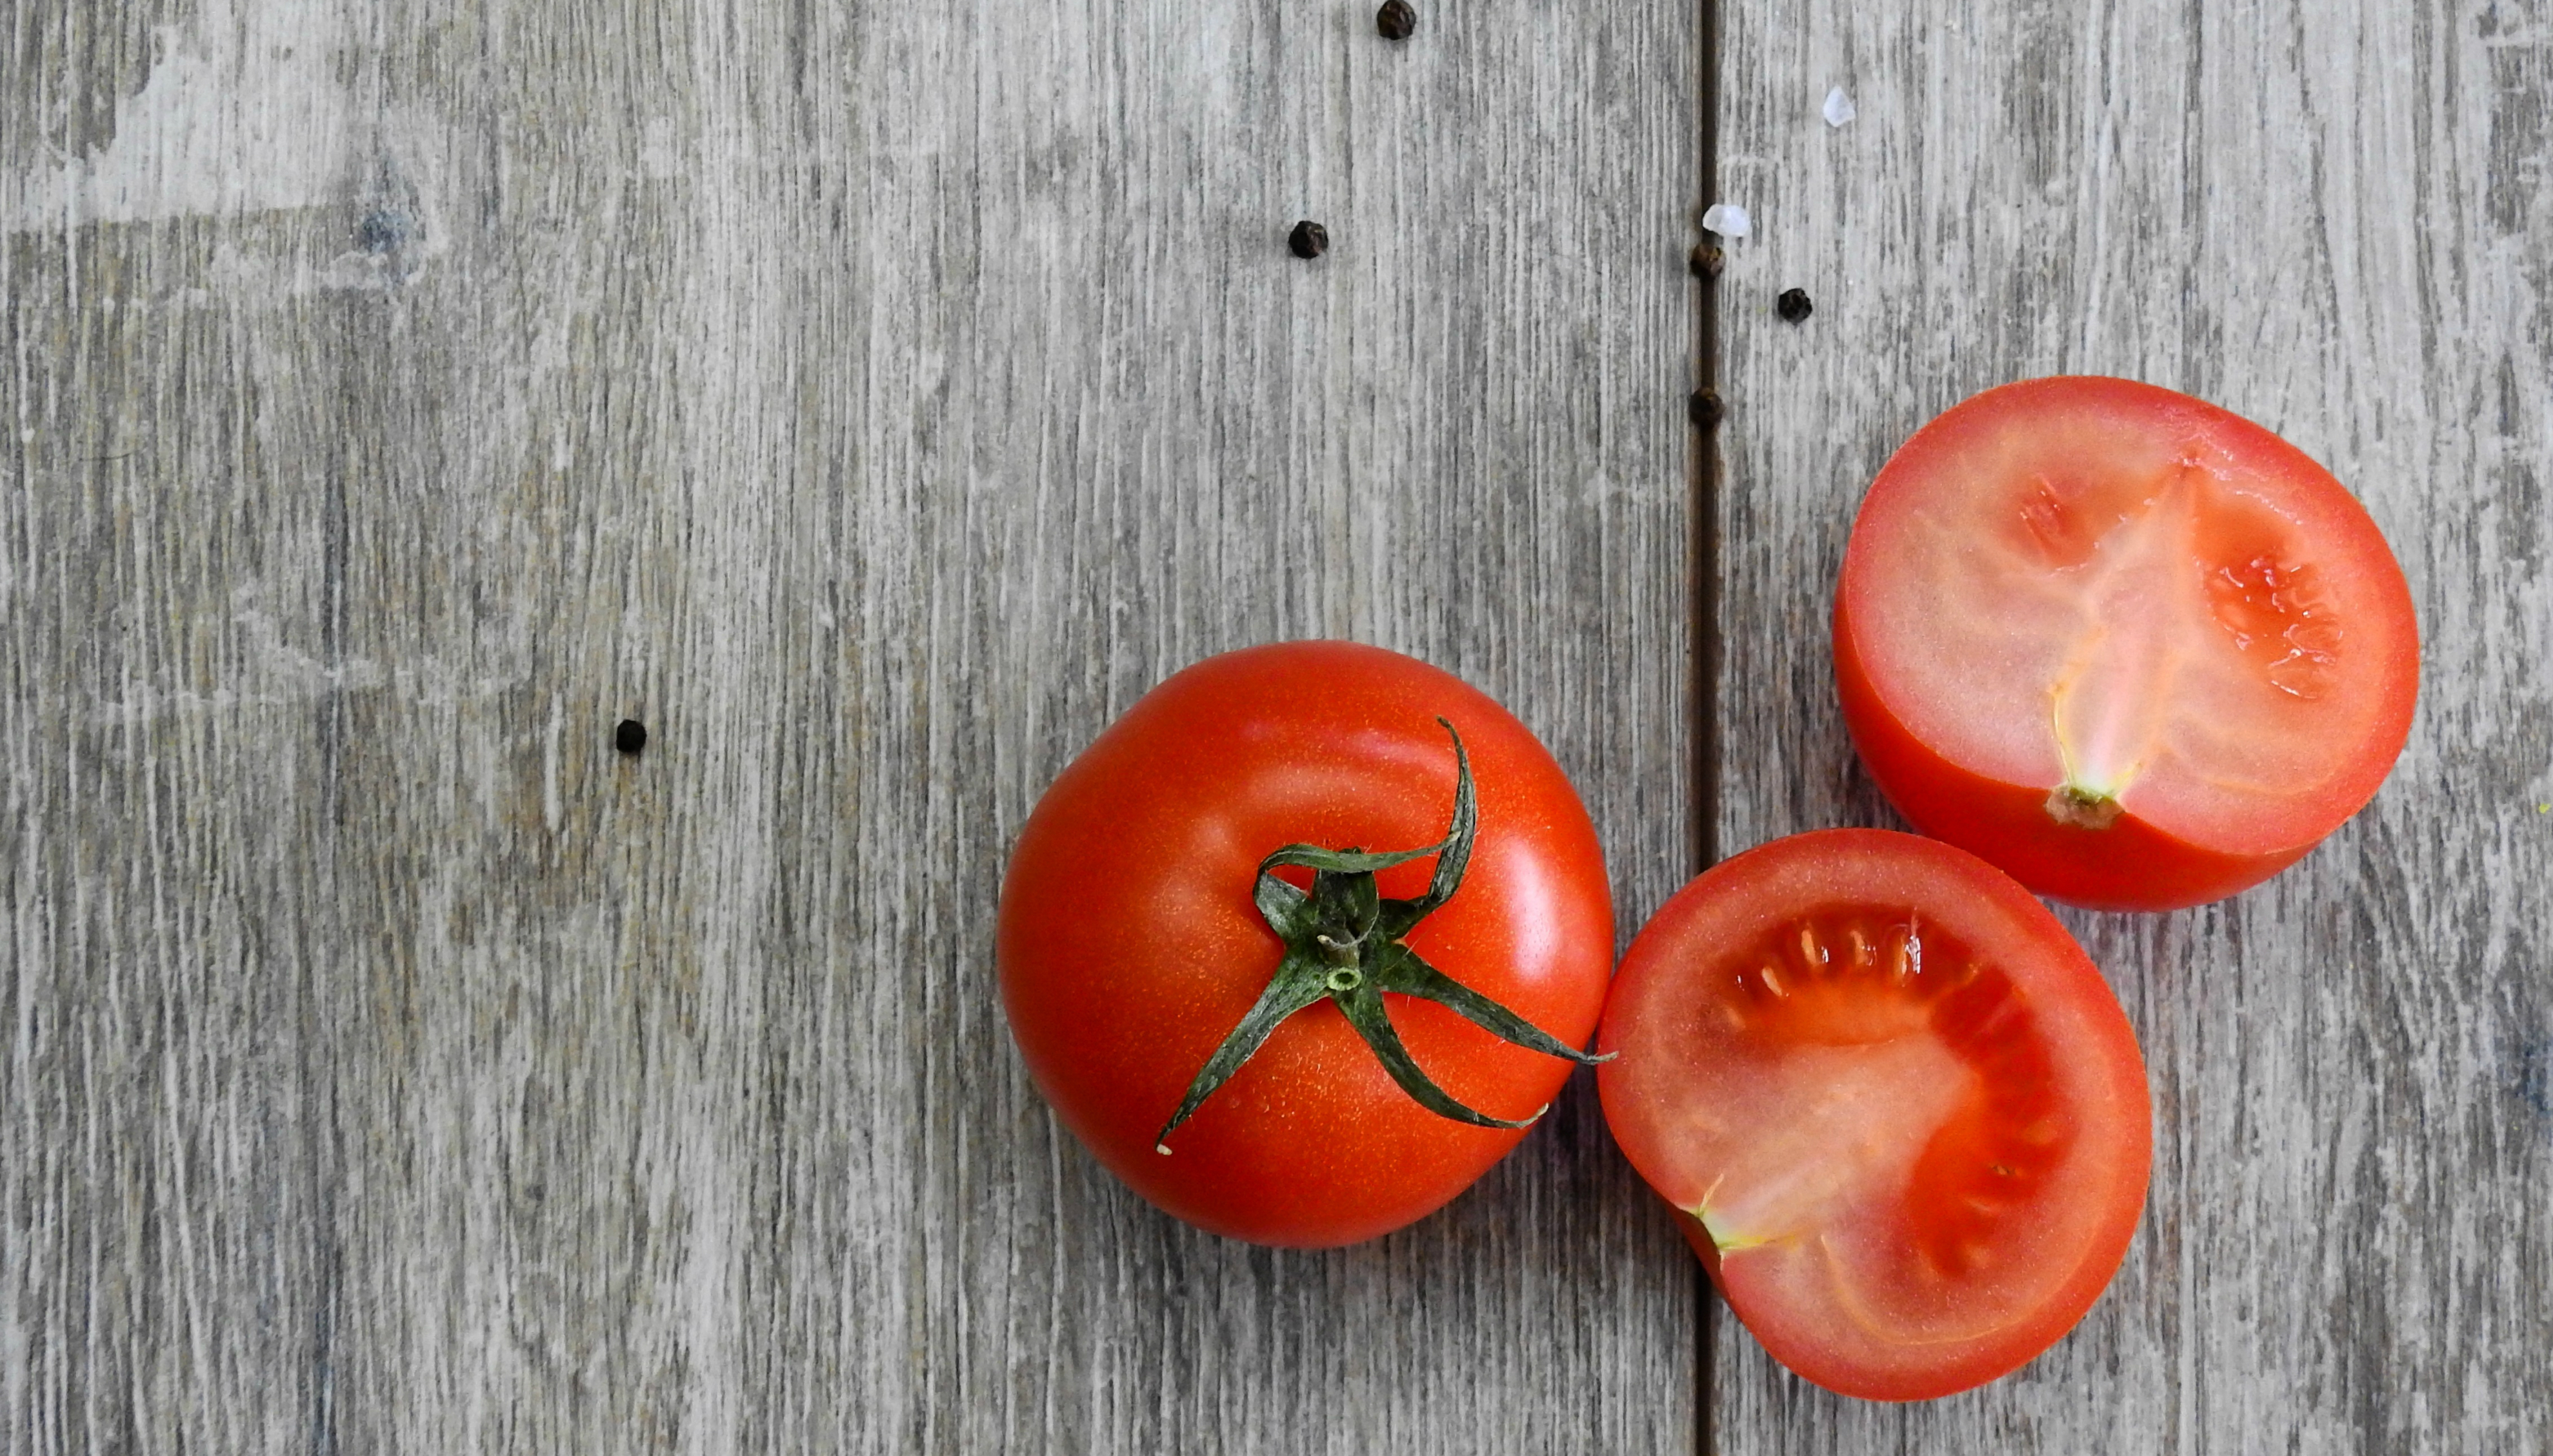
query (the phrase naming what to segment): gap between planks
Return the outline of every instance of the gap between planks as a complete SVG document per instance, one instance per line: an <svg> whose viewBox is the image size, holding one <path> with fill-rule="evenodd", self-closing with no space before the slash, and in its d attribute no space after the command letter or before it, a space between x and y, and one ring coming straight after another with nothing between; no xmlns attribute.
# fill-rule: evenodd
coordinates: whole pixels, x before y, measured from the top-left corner
<svg viewBox="0 0 2553 1456"><path fill-rule="evenodd" d="M1689 692L1693 797L1691 860L1695 874L1711 867L1720 857L1719 818L1721 763L1719 704L1722 648L1720 618L1720 540L1719 419L1704 423L1689 414L1691 634L1695 653ZM1712 241L1700 223L1704 211L1717 197L1719 182L1720 0L1695 0L1697 31L1696 146L1700 196L1692 199L1691 222L1698 244ZM1698 1258L1690 1264L1696 1312L1695 1448L1698 1456L1717 1456L1717 1359L1721 1307L1707 1271ZM1719 278L1696 276L1695 389L1718 392L1720 386L1720 353L1718 321Z"/></svg>

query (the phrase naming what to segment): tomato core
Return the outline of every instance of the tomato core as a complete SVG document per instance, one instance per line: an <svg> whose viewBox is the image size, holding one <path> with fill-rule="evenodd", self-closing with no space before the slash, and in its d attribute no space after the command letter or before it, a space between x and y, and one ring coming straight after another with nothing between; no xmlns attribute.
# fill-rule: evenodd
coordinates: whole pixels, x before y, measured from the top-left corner
<svg viewBox="0 0 2553 1456"><path fill-rule="evenodd" d="M2050 726L2061 776L2050 806L2055 816L2082 823L2115 805L2142 772L2230 707L2285 709L2292 718L2328 696L2345 629L2333 605L2315 587L2315 566L2287 559L2297 545L2272 516L2247 506L2194 461L2174 461L2150 476L2132 472L2085 485L2067 499L2037 476L2018 506L2028 537L2019 567L2054 597L2072 595L2076 610L2047 613L2039 626L2048 636Z"/></svg>

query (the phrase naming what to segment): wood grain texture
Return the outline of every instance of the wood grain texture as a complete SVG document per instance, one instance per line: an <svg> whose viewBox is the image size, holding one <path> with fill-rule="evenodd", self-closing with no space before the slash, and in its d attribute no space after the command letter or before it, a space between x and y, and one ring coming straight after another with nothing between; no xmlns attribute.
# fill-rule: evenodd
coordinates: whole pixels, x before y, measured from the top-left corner
<svg viewBox="0 0 2553 1456"><path fill-rule="evenodd" d="M1315 1256L1243 1249L1154 1215L1062 1136L1028 1084L994 1007L991 915L1005 846L1047 779L1153 680L1203 653L1276 636L1343 633L1413 651L1480 682L1545 736L1591 799L1628 931L1686 871L1688 216L1697 188L1691 14L1637 3L1426 8L1413 42L1382 44L1367 4L781 5L26 0L0 18L0 1444L11 1450L1677 1450L1691 1445L1696 1369L1691 1264L1610 1145L1584 1081L1517 1156L1447 1212L1372 1247ZM1284 229L1308 214L1337 241L1317 266L1285 256ZM623 715L653 733L635 760L608 747Z"/></svg>
<svg viewBox="0 0 2553 1456"><path fill-rule="evenodd" d="M1847 1402L1798 1383L1731 1326L1715 1364L1725 1452L2499 1452L2553 1445L2546 1352L2553 1349L2553 577L2547 567L2553 470L2553 195L2546 192L2553 11L2509 0L2413 6L2358 0L1781 6L1737 0L1722 7L1720 192L1755 209L1757 240L1734 248L1720 293L1725 356L1722 842L1730 851L1800 828L1894 821L1853 765L1831 688L1827 601L1858 497L1888 453L1931 414L1991 384L2055 372L2124 374L2212 398L2288 436L2362 495L2410 576L2426 640L2424 696L2407 753L2373 807L2290 873L2230 903L2165 917L2068 915L2140 1029L2157 1099L2157 1163L2146 1220L2121 1276L2081 1329L2016 1377L1964 1397L1911 1408ZM1847 86L1860 118L1832 131L1817 114L1830 84ZM1809 289L1817 313L1796 327L1774 315L1778 289Z"/></svg>

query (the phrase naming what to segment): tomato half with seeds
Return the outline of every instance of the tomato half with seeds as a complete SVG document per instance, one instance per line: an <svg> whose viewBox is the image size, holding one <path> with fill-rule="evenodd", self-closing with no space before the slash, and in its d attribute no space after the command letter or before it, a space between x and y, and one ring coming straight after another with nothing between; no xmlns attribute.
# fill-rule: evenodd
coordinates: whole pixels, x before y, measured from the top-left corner
<svg viewBox="0 0 2553 1456"><path fill-rule="evenodd" d="M1878 473L1857 516L1840 575L1833 620L1834 656L1845 721L1873 779L1916 827L1983 855L2040 893L2101 909L2169 909L2217 899L2265 879L2306 852L2371 799L2405 744L2416 696L2418 648L2412 601L2397 562L2366 510L2326 470L2274 433L2212 404L2156 387L2117 379L2055 378L2009 385L1968 398L1920 429Z"/></svg>
<svg viewBox="0 0 2553 1456"><path fill-rule="evenodd" d="M1326 1246L1362 1241L1407 1224L1449 1201L1515 1146L1579 1062L1602 1010L1614 952L1610 888L1594 828L1565 774L1533 734L1490 698L1443 670L1384 649L1331 640L1267 644L1203 660L1158 685L1084 750L1049 788L1026 824L1004 879L996 951L1005 1013L1030 1071L1065 1126L1118 1177L1165 1210L1220 1234L1275 1246Z"/></svg>
<svg viewBox="0 0 2553 1456"><path fill-rule="evenodd" d="M2044 905L1990 864L1941 841L1881 830L1837 830L1792 836L1728 859L1687 885L1643 928L1618 970L1600 1037L1602 1102L1614 1137L1638 1172L1669 1203L1731 1309L1773 1356L1803 1377L1841 1394L1889 1401L1928 1399L1967 1389L2017 1369L2076 1324L2121 1266L2144 1200L2151 1161L2151 1113L2142 1057L2120 1004L2082 951Z"/></svg>

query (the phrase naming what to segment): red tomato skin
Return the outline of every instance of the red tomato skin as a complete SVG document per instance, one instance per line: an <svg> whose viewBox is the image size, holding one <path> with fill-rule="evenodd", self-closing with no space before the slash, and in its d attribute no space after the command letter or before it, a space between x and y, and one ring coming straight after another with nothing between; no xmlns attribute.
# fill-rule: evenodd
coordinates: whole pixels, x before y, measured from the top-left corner
<svg viewBox="0 0 2553 1456"><path fill-rule="evenodd" d="M1839 595L1833 616L1833 654L1842 712L1851 741L1874 782L1903 816L1921 831L1978 855L2043 895L2086 908L2114 911L2167 910L2208 903L2266 880L2309 851L2311 842L2274 853L2247 856L2219 852L2170 837L2129 814L2101 831L2060 824L2047 813L2048 791L1987 778L1941 757L1891 714L1869 681L1852 636L1849 601Z"/></svg>
<svg viewBox="0 0 2553 1456"><path fill-rule="evenodd" d="M1454 898L1414 929L1407 943L1433 964L1572 1045L1584 1045L1600 1016L1612 962L1611 899L1595 831L1567 778L1533 734L1476 688L1418 660L1358 643L1302 640L1209 657L1163 682L1110 727L1055 779L1025 825L1005 877L995 943L1005 1013L1032 1076L1064 1125L1119 1178L1165 1211L1220 1235L1277 1247L1327 1247L1359 1242L1404 1226L1450 1201L1517 1144L1524 1132L1462 1125L1423 1109L1394 1083L1332 1004L1297 1013L1157 1152L1155 1138L1194 1075L1263 991L1282 952L1251 899L1260 858L1289 841L1392 850L1432 843L1445 834L1457 773L1441 715L1460 730L1476 779L1481 825L1468 874ZM1386 1003L1413 1060L1460 1101L1501 1117L1526 1117L1556 1097L1570 1064L1502 1042L1436 1005L1392 994ZM1388 898L1421 893L1434 864L1424 858L1379 876Z"/></svg>
<svg viewBox="0 0 2553 1456"><path fill-rule="evenodd" d="M2139 820L2132 810L2100 831L2060 824L2046 813L2049 785L2020 785L1980 775L1940 755L1889 710L1861 657L1852 623L1857 559L1872 549L1857 525L1839 576L1832 621L1833 654L1843 715L1853 743L1882 793L1916 828L1976 853L2043 895L2089 909L2163 912L2207 903L2255 886L2299 859L2373 798L2406 745L2416 704L2419 658L2414 605L2391 550L2361 504L2315 461L2274 431L2204 400L2136 381L2087 376L2033 379L1990 389L1946 410L1910 438L1877 474L1862 511L1883 492L1919 489L1954 417L2032 408L2130 407L2170 418L2287 481L2308 483L2338 529L2328 547L2377 581L2386 614L2404 625L2391 650L2363 667L2383 679L2386 714L2370 727L2363 749L2284 821L2283 841L2245 853L2197 843Z"/></svg>
<svg viewBox="0 0 2553 1456"><path fill-rule="evenodd" d="M2098 1300L2121 1265L2143 1211L2152 1160L2152 1105L2133 1029L2101 974L2059 922L2021 885L1978 857L1941 841L1889 831L1849 829L1811 832L1774 840L1722 861L1672 896L1636 937L1617 974L1599 1041L1599 1050L1619 1055L1598 1071L1608 1121L1635 1169L1656 1185L1646 1162L1654 1156L1632 1084L1642 995L1663 964L1686 954L1710 954L1684 943L1715 904L1760 898L1786 866L1834 852L1888 852L1917 860L1945 884L1988 903L1996 915L2026 928L2048 957L2033 985L2040 994L2063 996L2082 1011L2095 1035L2076 1052L2101 1067L2099 1102L2113 1110L2104 1124L2117 1136L2108 1162L2131 1175L2089 1195L2105 1199L2074 1272L2030 1314L1927 1370L1884 1370L1857 1361L1836 1331L1783 1309L1765 1307L1736 1280L1699 1218L1667 1197L1678 1228L1721 1295L1766 1351L1797 1375L1833 1392L1860 1399L1898 1402L1935 1399L1974 1388L2019 1369L2072 1329Z"/></svg>

